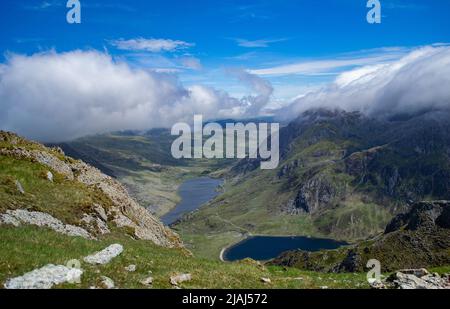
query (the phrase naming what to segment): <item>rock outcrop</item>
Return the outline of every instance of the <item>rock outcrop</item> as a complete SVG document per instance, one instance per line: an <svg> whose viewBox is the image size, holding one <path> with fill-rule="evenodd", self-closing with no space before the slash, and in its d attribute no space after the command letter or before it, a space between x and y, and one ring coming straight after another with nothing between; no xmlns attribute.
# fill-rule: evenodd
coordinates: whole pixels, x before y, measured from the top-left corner
<svg viewBox="0 0 450 309"><path fill-rule="evenodd" d="M371 285L373 288L378 289L450 289L450 273L442 276L436 273L431 274L425 269L407 269L405 270L401 270L394 273L382 282L377 282Z"/></svg>
<svg viewBox="0 0 450 309"><path fill-rule="evenodd" d="M108 232L107 223L110 222L118 227L125 228L138 239L149 240L154 242L155 244L167 247L181 247L182 243L178 236L142 207L130 196L124 186L111 177L104 174L99 170L81 161L75 160L64 155L61 149L56 148L54 149L47 148L40 144L26 140L12 133L0 131L0 141L7 142L7 147L0 147L0 155L12 157L19 159L24 159L39 163L49 168L51 171L53 181L54 173L64 176L68 181L76 181L96 190L100 190L111 202L112 204L95 213L94 216L88 214L83 218L79 218L87 228L93 227L96 233L102 234ZM99 205L93 205L96 210L103 207ZM100 216L99 212L105 214ZM103 220L97 220L98 217Z"/></svg>
<svg viewBox="0 0 450 309"><path fill-rule="evenodd" d="M325 177L318 176L310 179L304 183L298 191L294 198L290 200L284 208L284 211L291 214L310 213L314 213L334 200L338 194L337 188L330 183Z"/></svg>
<svg viewBox="0 0 450 309"><path fill-rule="evenodd" d="M22 276L10 279L4 285L6 289L49 289L56 285L68 282L78 282L80 279L83 272L81 269L73 268L69 268L65 266L61 265L54 265L50 264L39 269L37 269L25 274Z"/></svg>
<svg viewBox="0 0 450 309"><path fill-rule="evenodd" d="M77 226L65 224L64 223L48 214L40 212L32 212L25 210L18 209L16 210L7 210L5 214L0 214L0 224L7 224L15 226L19 226L23 224L32 225L49 228L59 233L70 236L78 237L82 237L88 239L95 239L89 232L82 228Z"/></svg>
<svg viewBox="0 0 450 309"><path fill-rule="evenodd" d="M103 265L108 263L114 258L120 255L123 251L123 246L119 244L114 244L92 255L90 255L84 258L84 262L95 265Z"/></svg>
<svg viewBox="0 0 450 309"><path fill-rule="evenodd" d="M397 215L386 227L385 234L388 234L403 229L405 230L416 231L420 229L425 230L431 230L438 228L450 229L450 207L448 201L437 201L433 202L422 202L414 205L409 213Z"/></svg>

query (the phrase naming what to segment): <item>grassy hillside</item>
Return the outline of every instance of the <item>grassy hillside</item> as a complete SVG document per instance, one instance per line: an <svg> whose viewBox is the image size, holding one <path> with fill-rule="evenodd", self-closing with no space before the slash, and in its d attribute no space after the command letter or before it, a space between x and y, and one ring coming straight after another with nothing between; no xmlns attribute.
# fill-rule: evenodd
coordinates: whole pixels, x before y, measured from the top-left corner
<svg viewBox="0 0 450 309"><path fill-rule="evenodd" d="M154 279L153 288L171 288L169 281L170 276L180 273L192 273L193 280L182 284L182 288L318 288L325 286L332 288L367 288L364 274L324 275L280 267L265 267L254 261L245 261L237 263L227 263L191 256L185 249L179 248L170 249L158 246L151 241L137 240L134 234L126 228L119 228L109 223L110 234L97 235L97 240L65 236L47 228L23 225L17 227L0 223L0 286L7 280L48 264L66 265L68 261L75 259L82 261L83 257L105 248L110 244L121 243L125 249L121 255L105 266L92 266L82 262L81 266L85 271L80 284L66 284L57 287L62 288L87 288L100 285L101 276L109 276L119 288L144 288L140 281L151 275ZM47 213L67 224L79 225L82 215L89 212L93 204L101 204L106 210L111 201L103 192L75 180L71 180L47 166L23 155L30 151L52 154L62 161L73 161L55 149L49 149L35 143L29 142L14 135L2 132L1 136L0 173L0 214L4 214L7 210L22 209ZM137 271L130 273L124 268L131 264L137 265ZM261 277L272 279L270 284L263 283ZM53 182L48 179L48 172L53 174ZM17 183L23 188L22 193Z"/></svg>
<svg viewBox="0 0 450 309"><path fill-rule="evenodd" d="M29 227L16 228L0 226L0 238L2 242L0 249L0 284L4 283L7 278L17 276L49 263L66 265L69 260L79 259L102 249L113 243L119 243L123 245L125 250L121 255L105 266L92 266L82 262L81 266L84 271L81 284L64 284L58 288L87 288L98 285L101 281L101 276L106 276L111 278L119 288L147 288L138 282L150 276L154 278L153 288L171 288L169 280L170 276L179 273L191 273L193 278L190 282L182 283L181 288L318 288L325 286L332 288L369 288L364 274L323 274L280 267L265 267L251 261L245 261L238 263L224 263L189 256L183 251L179 249L168 249L156 246L152 242L134 240L119 233L115 233L99 241L88 240L64 236L48 230ZM131 264L138 266L136 272L130 273L124 268ZM271 278L272 284L265 284L261 281L262 277Z"/></svg>
<svg viewBox="0 0 450 309"><path fill-rule="evenodd" d="M83 213L89 212L89 208L95 204L99 204L106 208L111 204L109 198L94 188L90 188L76 181L72 181L68 180L63 176L53 171L53 183L47 179L47 173L49 168L41 164L25 159L21 160L5 156L0 156L0 214L8 209L26 209L32 211L38 211L48 213L68 224L78 225ZM19 181L25 191L24 195L19 191L16 185L16 181Z"/></svg>

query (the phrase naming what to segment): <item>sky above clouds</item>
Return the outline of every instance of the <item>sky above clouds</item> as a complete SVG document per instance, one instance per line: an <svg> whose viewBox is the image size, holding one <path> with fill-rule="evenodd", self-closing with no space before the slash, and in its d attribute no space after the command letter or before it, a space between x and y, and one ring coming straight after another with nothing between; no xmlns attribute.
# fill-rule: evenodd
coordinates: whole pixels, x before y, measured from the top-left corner
<svg viewBox="0 0 450 309"><path fill-rule="evenodd" d="M324 0L320 1L276 0L141 0L82 0L82 25L69 25L66 21L66 0L3 0L0 5L0 106L0 128L13 130L33 138L53 141L75 138L87 134L126 129L142 129L169 125L175 121L188 119L194 113L202 113L208 118L233 117L249 117L270 112L281 115L292 115L314 106L333 106L339 101L340 107L381 114L386 105L393 101L397 110L423 105L444 106L450 102L449 90L437 86L449 82L449 48L446 43L450 42L450 2L446 0L382 0L382 25L369 25L366 20L366 0ZM412 83L423 92L406 96Z"/></svg>

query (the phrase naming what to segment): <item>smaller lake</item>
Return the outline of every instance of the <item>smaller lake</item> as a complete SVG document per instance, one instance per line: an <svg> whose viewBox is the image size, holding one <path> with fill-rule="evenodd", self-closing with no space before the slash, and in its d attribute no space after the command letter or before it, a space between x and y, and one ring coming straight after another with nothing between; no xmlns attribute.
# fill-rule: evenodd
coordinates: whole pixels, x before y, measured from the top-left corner
<svg viewBox="0 0 450 309"><path fill-rule="evenodd" d="M194 211L216 197L219 193L217 189L223 182L222 180L205 177L186 180L179 188L178 193L181 198L181 202L171 211L162 217L161 220L166 226L172 224L183 217L186 214Z"/></svg>
<svg viewBox="0 0 450 309"><path fill-rule="evenodd" d="M229 261L234 261L249 258L262 261L274 258L286 251L295 250L299 249L305 251L313 252L315 251L336 249L347 244L347 243L330 239L326 239L303 237L280 237L258 236L248 238L226 250L223 255L224 260Z"/></svg>

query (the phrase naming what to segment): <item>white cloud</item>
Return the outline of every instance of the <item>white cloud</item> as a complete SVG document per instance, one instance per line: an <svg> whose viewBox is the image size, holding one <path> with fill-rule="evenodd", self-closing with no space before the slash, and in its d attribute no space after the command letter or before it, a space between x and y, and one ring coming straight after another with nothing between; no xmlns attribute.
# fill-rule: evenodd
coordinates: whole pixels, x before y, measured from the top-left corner
<svg viewBox="0 0 450 309"><path fill-rule="evenodd" d="M179 59L179 63L180 63L182 67L189 69L197 70L201 70L202 69L202 65L200 60L194 57L183 57Z"/></svg>
<svg viewBox="0 0 450 309"><path fill-rule="evenodd" d="M286 38L272 39L249 40L246 39L236 38L238 39L234 39L240 47L253 48L262 48L269 47L270 44L275 43L282 42L287 40Z"/></svg>
<svg viewBox="0 0 450 309"><path fill-rule="evenodd" d="M376 117L388 117L398 114L414 114L420 112L432 110L450 110L450 47L438 47L428 46L413 51L397 61L392 62L388 64L367 66L343 73L337 77L333 83L297 99L288 107L278 112L280 116L287 118L294 117L304 111L314 108L336 108L351 111L360 111L368 115Z"/></svg>
<svg viewBox="0 0 450 309"><path fill-rule="evenodd" d="M34 5L27 4L23 6L24 8L28 10L41 11L46 10L51 8L60 7L64 5L63 1L59 0L46 0Z"/></svg>
<svg viewBox="0 0 450 309"><path fill-rule="evenodd" d="M125 40L122 39L116 40L111 41L110 44L121 50L140 51L155 52L172 52L183 49L186 49L194 46L194 44L179 40L163 39L156 39L152 38L150 39L140 38L135 39Z"/></svg>
<svg viewBox="0 0 450 309"><path fill-rule="evenodd" d="M335 73L339 69L343 69L351 67L362 66L374 64L378 64L384 62L389 62L399 58L399 53L387 53L380 55L375 55L360 57L352 57L310 61L304 61L291 64L267 68L249 70L250 73L263 76L276 76L300 74L303 75L315 75Z"/></svg>
<svg viewBox="0 0 450 309"><path fill-rule="evenodd" d="M0 128L18 133L27 137L47 142L67 140L90 134L126 129L141 130L157 127L167 127L178 121L192 121L194 114L202 114L205 119L243 115L252 108L247 99L238 99L231 97L226 93L206 86L195 85L185 89L174 74L163 74L140 69L132 69L127 63L114 61L109 55L96 51L73 51L65 53L48 52L30 56L10 55L6 63L0 65Z"/></svg>
<svg viewBox="0 0 450 309"><path fill-rule="evenodd" d="M243 70L235 70L229 71L233 74L243 83L253 91L254 91L256 95L245 96L242 100L249 106L245 113L245 116L252 117L258 116L258 115L269 103L274 90L272 86L268 81L263 79L256 75L251 74Z"/></svg>

